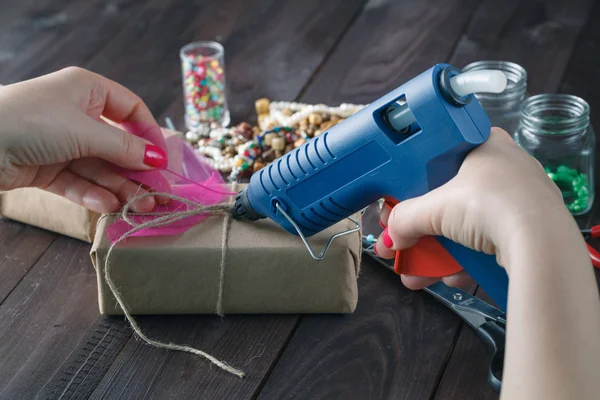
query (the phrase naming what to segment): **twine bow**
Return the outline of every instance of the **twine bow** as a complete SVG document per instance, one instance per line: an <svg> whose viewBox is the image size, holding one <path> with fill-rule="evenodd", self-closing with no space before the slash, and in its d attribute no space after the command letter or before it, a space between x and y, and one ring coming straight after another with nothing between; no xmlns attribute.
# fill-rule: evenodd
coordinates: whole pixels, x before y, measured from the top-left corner
<svg viewBox="0 0 600 400"><path fill-rule="evenodd" d="M219 287L216 309L218 315L223 316L223 300L224 278L229 229L231 224L231 218L229 214L232 203L226 203L206 205L178 196L168 193L147 193L130 199L119 214L119 218L128 223L132 228L126 232L111 244L106 255L104 270L105 279L113 295L136 334L149 345L154 347L190 353L204 358L221 369L242 378L245 376L244 372L237 369L201 350L188 346L162 342L147 337L131 314L120 292L111 277L111 255L116 246L135 233L145 229L163 227L188 218L205 214L225 214L222 233ZM142 222L136 222L129 211L134 203L145 198L159 196L178 201L186 205L187 209L167 212L158 212L143 214L155 218ZM235 183L232 190L236 190Z"/></svg>

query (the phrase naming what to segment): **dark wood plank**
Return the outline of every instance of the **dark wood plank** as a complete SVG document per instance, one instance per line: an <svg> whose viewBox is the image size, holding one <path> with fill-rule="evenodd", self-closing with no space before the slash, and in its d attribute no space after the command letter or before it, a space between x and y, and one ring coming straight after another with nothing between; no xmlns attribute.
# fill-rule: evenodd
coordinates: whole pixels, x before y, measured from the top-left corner
<svg viewBox="0 0 600 400"><path fill-rule="evenodd" d="M81 1L60 0L51 2L34 2L26 1L8 12L13 16L6 25L0 24L0 65L0 84L7 84L15 82L24 78L27 72L35 68L40 62L48 57L48 53L53 54L51 50L80 25L81 21L95 17L99 20L103 20L102 8L107 4L101 0ZM63 49L62 56L69 53L69 49ZM91 38L79 37L82 42ZM8 7L3 7L3 11Z"/></svg>
<svg viewBox="0 0 600 400"><path fill-rule="evenodd" d="M10 65L12 69L6 69L2 74L10 81L29 79L52 72L71 65L86 67L90 60L117 36L119 32L129 26L131 21L137 21L144 9L152 9L153 2L138 0L125 0L112 2L91 2L92 9L83 15L78 20L70 22L74 25L70 31L62 34L52 42L46 46L43 52L30 54L32 46L27 42L24 52L20 53L18 58L11 60ZM39 36L34 36L34 43L40 40Z"/></svg>
<svg viewBox="0 0 600 400"><path fill-rule="evenodd" d="M29 399L34 397L46 384L81 340L81 332L85 332L97 317L96 296L96 279L94 271L89 262L89 247L78 241L61 237L55 241L0 307L0 354L2 354L2 368L0 368L0 398L13 399Z"/></svg>
<svg viewBox="0 0 600 400"><path fill-rule="evenodd" d="M162 398L190 398L203 399L226 398L237 399L250 398L285 344L290 333L290 325L294 326L297 320L297 316L228 316L223 319L211 316L184 316L179 317L147 317L139 318L144 330L151 337L175 343L185 343L196 347L243 370L248 375L244 379L225 373L217 368L211 366L204 360L188 354L169 352L149 347L140 341L133 339L129 342L106 376L91 397L93 399L104 399L123 398L131 399Z"/></svg>
<svg viewBox="0 0 600 400"><path fill-rule="evenodd" d="M98 385L112 364L131 336L131 329L123 323L122 318L114 317L99 317L90 327L80 342L44 387L39 391L38 398L53 399L57 398L64 399L81 399L88 398Z"/></svg>
<svg viewBox="0 0 600 400"><path fill-rule="evenodd" d="M272 4L274 0L262 0L251 2L239 0L227 0L216 2L208 0L190 2L186 0L160 1L150 2L147 7L118 33L113 40L84 65L95 72L102 74L123 84L140 96L148 105L155 115L160 115L177 97L182 95L181 70L179 51L185 44L200 40L226 40L234 31L259 18L262 9Z"/></svg>
<svg viewBox="0 0 600 400"><path fill-rule="evenodd" d="M290 343L260 395L259 399L328 399L333 398L356 399L387 398L414 399L427 398L436 384L440 370L451 349L459 322L452 313L423 292L412 292L404 289L395 274L369 259L364 259L362 266L359 288L360 301L354 314L346 316L312 316L303 318Z"/></svg>
<svg viewBox="0 0 600 400"><path fill-rule="evenodd" d="M465 35L461 38L451 59L452 63L460 68L471 62L490 59L516 62L524 67L528 72L528 88L531 93L555 92L569 60L578 34L588 18L593 0L583 0L564 1L560 0L543 1L533 0L522 1L514 0L485 0L477 10Z"/></svg>
<svg viewBox="0 0 600 400"><path fill-rule="evenodd" d="M453 47L465 28L473 11L479 0L450 1L441 3L433 1L409 1L371 0L366 6L365 11L335 50L330 60L323 66L302 95L301 100L311 102L321 102L332 105L348 102L364 104L369 103L439 62L447 61Z"/></svg>
<svg viewBox="0 0 600 400"><path fill-rule="evenodd" d="M544 2L486 1L479 8L451 58L451 62L460 67L470 62L483 59L509 60L519 63L529 72L529 87L532 92L553 92L558 89L561 78L567 69L567 63L575 47L578 36L589 17L588 27L593 26L594 18L589 16L592 1L556 2ZM483 345L471 328L463 324L457 344L452 354L436 395L438 399L457 398L499 398L487 385L487 376L489 357ZM479 288L478 297L491 301ZM568 64L571 71L573 61ZM593 68L589 68L588 77Z"/></svg>
<svg viewBox="0 0 600 400"><path fill-rule="evenodd" d="M234 122L240 122L255 116L254 101L260 97L265 97L275 100L295 100L308 80L321 63L338 39L360 11L364 0L338 1L312 1L280 1L259 9L248 24L240 27L229 37L224 39L226 74L231 115ZM183 120L183 104L182 95L179 91L177 97L170 107L161 114L161 119L168 116L172 118L180 129L184 129Z"/></svg>
<svg viewBox="0 0 600 400"><path fill-rule="evenodd" d="M56 238L55 234L32 227L29 227L19 223L11 221L4 220L0 222L0 303L1 305L15 287L23 278Z"/></svg>
<svg viewBox="0 0 600 400"><path fill-rule="evenodd" d="M476 399L480 400L493 399L497 399L498 395L491 388L487 383L490 358L490 355L482 342L477 336L474 330L462 323L461 333L458 340L453 350L447 367L435 396L436 399ZM476 294L477 297L488 302L493 302L482 289L478 288Z"/></svg>
<svg viewBox="0 0 600 400"><path fill-rule="evenodd" d="M355 314L343 317L304 316L259 397L267 399L316 398L427 398L436 387L458 331L460 320L424 293L411 291L402 286L398 277L366 258L359 281L359 303ZM467 23L477 1L454 1L442 4L434 1L409 2L371 1L306 90L300 100L315 103L338 104L342 102L366 103L382 95L436 63L446 61ZM371 227L377 222L369 221L363 224ZM459 16L455 9L468 11ZM424 20L429 29L422 30Z"/></svg>

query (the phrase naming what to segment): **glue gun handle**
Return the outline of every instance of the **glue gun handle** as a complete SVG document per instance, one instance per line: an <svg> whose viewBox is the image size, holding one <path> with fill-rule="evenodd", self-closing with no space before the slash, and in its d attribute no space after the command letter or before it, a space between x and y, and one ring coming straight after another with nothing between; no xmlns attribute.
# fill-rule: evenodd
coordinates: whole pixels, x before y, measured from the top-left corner
<svg viewBox="0 0 600 400"><path fill-rule="evenodd" d="M438 241L444 248L484 290L496 303L506 313L509 280L505 269L500 266L496 261L496 257L472 250L448 239L443 237L437 237Z"/></svg>

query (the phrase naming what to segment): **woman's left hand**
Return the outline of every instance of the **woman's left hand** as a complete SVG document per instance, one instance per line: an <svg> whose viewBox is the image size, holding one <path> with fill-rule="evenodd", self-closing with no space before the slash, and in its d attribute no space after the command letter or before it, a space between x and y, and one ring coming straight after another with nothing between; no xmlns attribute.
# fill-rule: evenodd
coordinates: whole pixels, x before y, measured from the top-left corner
<svg viewBox="0 0 600 400"><path fill-rule="evenodd" d="M138 170L148 170L165 166L167 162L165 152L151 142L120 129L116 124L133 123L156 127L155 132L161 132L150 111L140 98L122 86L94 73L75 67L70 67L54 73L0 88L0 190L8 190L21 187L38 187L62 196L97 212L114 212L133 195L146 193L139 185L119 174L116 167ZM143 212L152 210L156 204L155 199L150 197L135 203L132 211Z"/></svg>

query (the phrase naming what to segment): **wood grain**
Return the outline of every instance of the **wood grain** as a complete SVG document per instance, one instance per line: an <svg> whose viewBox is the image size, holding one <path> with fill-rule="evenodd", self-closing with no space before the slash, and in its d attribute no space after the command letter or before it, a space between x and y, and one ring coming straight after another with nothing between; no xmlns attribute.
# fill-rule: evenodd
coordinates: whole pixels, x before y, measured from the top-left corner
<svg viewBox="0 0 600 400"><path fill-rule="evenodd" d="M440 369L450 352L459 322L451 312L422 292L412 292L402 287L396 275L369 259L364 259L359 285L360 301L354 314L346 316L312 316L303 318L290 343L260 395L258 399L328 399L333 398L356 399L384 398L417 399L426 398L436 383Z"/></svg>
<svg viewBox="0 0 600 400"><path fill-rule="evenodd" d="M6 220L0 221L0 303L1 305L14 288L23 278L29 271L34 264L46 250L56 238L55 234L32 227L28 227L19 223Z"/></svg>
<svg viewBox="0 0 600 400"><path fill-rule="evenodd" d="M410 291L402 286L396 275L365 258L359 282L359 304L355 314L342 318L304 316L290 343L259 396L264 399L329 398L427 398L436 387L457 334L460 320L424 293ZM469 11L458 18L453 9L472 10L477 1L457 1L442 5L436 2L405 2L400 6L393 2L371 1L312 81L300 100L312 103L369 102L435 64L447 59L469 20ZM426 22L429 30L422 30L422 24L414 21ZM364 225L374 226L371 221Z"/></svg>
<svg viewBox="0 0 600 400"><path fill-rule="evenodd" d="M270 367L287 341L290 331L297 321L297 316L227 316L223 319L213 316L176 316L171 317L144 317L139 320L145 332L151 337L175 343L184 343L198 348L243 370L247 375L243 380L209 365L205 360L188 354L166 351L150 347L135 339L131 339L90 398L94 399L109 399L118 398L137 399L160 398L188 398L203 399L226 398L237 399L252 398L254 392L261 383Z"/></svg>
<svg viewBox="0 0 600 400"><path fill-rule="evenodd" d="M30 76L26 73L36 67L41 61L46 59L48 53L53 54L51 50L73 31L82 27L81 21L95 17L99 20L102 20L101 8L105 3L100 0L81 1L58 0L51 2L33 2L27 1L3 8L3 14L6 8L12 9L8 14L15 14L6 25L0 24L0 84L10 84ZM84 42L90 38L80 37L80 41ZM64 53L69 54L67 49ZM0 20L5 18L0 16Z"/></svg>
<svg viewBox="0 0 600 400"><path fill-rule="evenodd" d="M97 317L95 273L89 262L88 246L74 240L61 237L56 240L0 307L0 354L2 354L2 368L0 368L0 398L17 400L33 398L44 387L81 340L81 332L85 332Z"/></svg>
<svg viewBox="0 0 600 400"><path fill-rule="evenodd" d="M272 3L272 0L263 0L252 2L240 0L225 0L217 2L208 0L190 2L186 0L158 1L154 0L118 32L106 46L86 63L86 67L123 84L142 98L150 108L154 115L159 116L182 92L181 64L179 54L181 47L188 43L201 40L226 40L234 31L244 25L247 20L253 20L264 6Z"/></svg>
<svg viewBox="0 0 600 400"><path fill-rule="evenodd" d="M489 366L491 356L473 329L463 323L460 335L451 355L448 365L435 395L435 399L443 400L448 399L476 399L481 400L494 399L498 399L498 394L494 392L487 383ZM491 298L479 287L476 292L477 297L487 302L492 303Z"/></svg>
<svg viewBox="0 0 600 400"><path fill-rule="evenodd" d="M327 56L332 47L361 10L364 0L343 1L339 0L323 1L309 0L311 1L279 1L257 9L248 23L239 27L228 37L224 39L226 72L229 100L229 106L234 123L246 120L255 120L254 101L261 97L265 97L275 100L295 100L313 73ZM183 100L180 92L174 103L161 115L161 119L167 116L171 116L179 128L183 126Z"/></svg>
<svg viewBox="0 0 600 400"><path fill-rule="evenodd" d="M594 2L590 0L561 1L557 0L545 1L529 0L525 1L511 0L485 0L477 10L466 32L458 43L451 59L452 63L460 68L471 62L490 59L516 62L524 67L528 73L528 91L534 94L556 91L571 55L575 42L582 27L588 19L590 9Z"/></svg>
<svg viewBox="0 0 600 400"><path fill-rule="evenodd" d="M388 0L371 0L367 5L364 12L349 31L342 42L338 44L330 59L320 70L303 93L301 101L320 102L332 105L348 102L366 104L376 99L437 63L446 61L457 40L462 34L473 11L479 0L453 0L444 2L415 0L400 2Z"/></svg>

